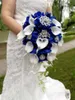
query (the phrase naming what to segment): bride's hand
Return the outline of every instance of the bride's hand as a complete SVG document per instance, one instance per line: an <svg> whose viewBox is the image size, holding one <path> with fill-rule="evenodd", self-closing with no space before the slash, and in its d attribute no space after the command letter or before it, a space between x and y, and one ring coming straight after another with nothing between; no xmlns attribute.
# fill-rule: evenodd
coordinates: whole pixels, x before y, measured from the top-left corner
<svg viewBox="0 0 75 100"><path fill-rule="evenodd" d="M13 33L17 35L21 30L22 28L22 26L18 23L17 22L14 18L16 7L16 0L2 0L2 5L1 16L4 23Z"/></svg>
<svg viewBox="0 0 75 100"><path fill-rule="evenodd" d="M47 3L47 7L46 12L52 13L52 6L48 1Z"/></svg>

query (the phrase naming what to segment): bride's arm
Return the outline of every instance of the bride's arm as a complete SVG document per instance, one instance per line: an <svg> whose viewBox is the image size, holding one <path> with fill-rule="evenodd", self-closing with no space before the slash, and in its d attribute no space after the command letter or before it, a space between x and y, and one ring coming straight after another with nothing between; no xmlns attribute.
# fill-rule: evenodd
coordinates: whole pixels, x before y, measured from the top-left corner
<svg viewBox="0 0 75 100"><path fill-rule="evenodd" d="M1 16L4 23L12 32L15 32L13 33L17 35L20 31L22 28L20 24L18 24L14 18L15 11L16 5L16 0L2 0L2 5Z"/></svg>

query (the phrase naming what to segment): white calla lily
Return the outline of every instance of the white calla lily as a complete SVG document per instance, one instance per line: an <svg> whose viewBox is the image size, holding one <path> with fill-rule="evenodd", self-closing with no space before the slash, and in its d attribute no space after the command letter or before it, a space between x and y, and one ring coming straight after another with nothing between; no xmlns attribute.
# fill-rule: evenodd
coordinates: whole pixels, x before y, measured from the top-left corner
<svg viewBox="0 0 75 100"><path fill-rule="evenodd" d="M30 25L34 25L34 20L35 20L31 15L29 21Z"/></svg>
<svg viewBox="0 0 75 100"><path fill-rule="evenodd" d="M35 54L31 54L30 58L30 62L33 64L37 64L39 59L38 60L38 56Z"/></svg>
<svg viewBox="0 0 75 100"><path fill-rule="evenodd" d="M51 27L51 30L54 35L60 35L58 34L62 33L62 30L59 28L55 26Z"/></svg>
<svg viewBox="0 0 75 100"><path fill-rule="evenodd" d="M57 44L53 43L51 49L51 53L57 54L56 53L58 52L58 48Z"/></svg>
<svg viewBox="0 0 75 100"><path fill-rule="evenodd" d="M58 46L62 46L64 42L62 38L58 43Z"/></svg>
<svg viewBox="0 0 75 100"><path fill-rule="evenodd" d="M28 53L32 51L33 50L33 46L32 42L28 41L30 42L27 42L26 46L25 44L25 51Z"/></svg>
<svg viewBox="0 0 75 100"><path fill-rule="evenodd" d="M25 37L25 33L24 35L23 30L21 30L17 35L17 40L20 40L24 38Z"/></svg>
<svg viewBox="0 0 75 100"><path fill-rule="evenodd" d="M52 23L59 27L61 27L61 23L55 19L54 20L53 18Z"/></svg>
<svg viewBox="0 0 75 100"><path fill-rule="evenodd" d="M59 37L57 35L55 38L55 42L59 42Z"/></svg>
<svg viewBox="0 0 75 100"><path fill-rule="evenodd" d="M48 53L47 56L48 61L52 62L53 61L56 59L56 54L50 53Z"/></svg>
<svg viewBox="0 0 75 100"><path fill-rule="evenodd" d="M26 27L25 28L23 31L25 35L31 35L34 29L34 25L29 25Z"/></svg>
<svg viewBox="0 0 75 100"><path fill-rule="evenodd" d="M38 47L38 48L42 49L46 47L48 44L48 39L47 38L41 39L43 38L38 38L36 42Z"/></svg>

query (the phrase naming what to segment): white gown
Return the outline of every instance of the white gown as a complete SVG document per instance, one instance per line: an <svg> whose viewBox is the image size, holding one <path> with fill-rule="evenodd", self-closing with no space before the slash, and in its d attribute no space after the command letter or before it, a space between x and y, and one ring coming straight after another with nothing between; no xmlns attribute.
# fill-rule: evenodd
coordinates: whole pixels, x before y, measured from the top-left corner
<svg viewBox="0 0 75 100"><path fill-rule="evenodd" d="M34 74L38 71L39 67L39 64L37 64L34 68L33 66L30 62L29 59L30 55L28 54L24 57L25 52L24 47L21 42L22 41L15 41L16 39L16 35L14 33L10 32L9 34L7 46L7 70L5 78L3 84L3 90L1 95L0 96L0 100L70 100L70 91L64 88L66 87L59 81L48 77L48 81L45 82L46 88L46 89L43 93L41 86L39 86L38 82L37 74ZM16 8L15 15L14 17L17 22L22 25L22 21L24 20L26 16L37 11L41 11L45 12L47 7L47 0L16 0ZM51 0L50 1L51 3Z"/></svg>

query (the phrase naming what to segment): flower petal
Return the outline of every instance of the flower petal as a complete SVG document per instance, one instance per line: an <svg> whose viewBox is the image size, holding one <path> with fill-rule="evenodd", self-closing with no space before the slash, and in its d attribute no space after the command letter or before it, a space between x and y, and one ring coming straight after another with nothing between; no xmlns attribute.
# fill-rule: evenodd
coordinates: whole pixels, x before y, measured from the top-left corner
<svg viewBox="0 0 75 100"><path fill-rule="evenodd" d="M21 31L17 34L17 39L21 40L22 39L26 36L25 35L23 32L23 30Z"/></svg>
<svg viewBox="0 0 75 100"><path fill-rule="evenodd" d="M56 54L58 51L58 45L57 45L54 43L53 42L51 49L51 53L52 53Z"/></svg>
<svg viewBox="0 0 75 100"><path fill-rule="evenodd" d="M38 48L42 49L46 47L48 44L48 39L46 37L43 43L43 39L38 38L36 42L38 47Z"/></svg>
<svg viewBox="0 0 75 100"><path fill-rule="evenodd" d="M53 61L56 59L56 54L50 53L48 53L47 56L48 61L52 62Z"/></svg>
<svg viewBox="0 0 75 100"><path fill-rule="evenodd" d="M34 29L34 25L28 25L23 31L25 35L31 35Z"/></svg>
<svg viewBox="0 0 75 100"><path fill-rule="evenodd" d="M38 56L35 54L31 54L30 58L30 62L33 64L37 64L39 59L38 60Z"/></svg>
<svg viewBox="0 0 75 100"><path fill-rule="evenodd" d="M58 34L62 33L62 30L59 28L55 26L51 27L51 30L54 35L60 35Z"/></svg>
<svg viewBox="0 0 75 100"><path fill-rule="evenodd" d="M55 19L54 20L53 18L52 23L59 27L61 27L61 23Z"/></svg>
<svg viewBox="0 0 75 100"><path fill-rule="evenodd" d="M26 50L28 54L30 52L33 50L33 46L32 42L29 41L29 43L28 41L25 47L25 52Z"/></svg>
<svg viewBox="0 0 75 100"><path fill-rule="evenodd" d="M29 21L30 25L34 25L34 20L35 20L31 15Z"/></svg>
<svg viewBox="0 0 75 100"><path fill-rule="evenodd" d="M62 38L58 43L58 46L62 46L64 42Z"/></svg>

